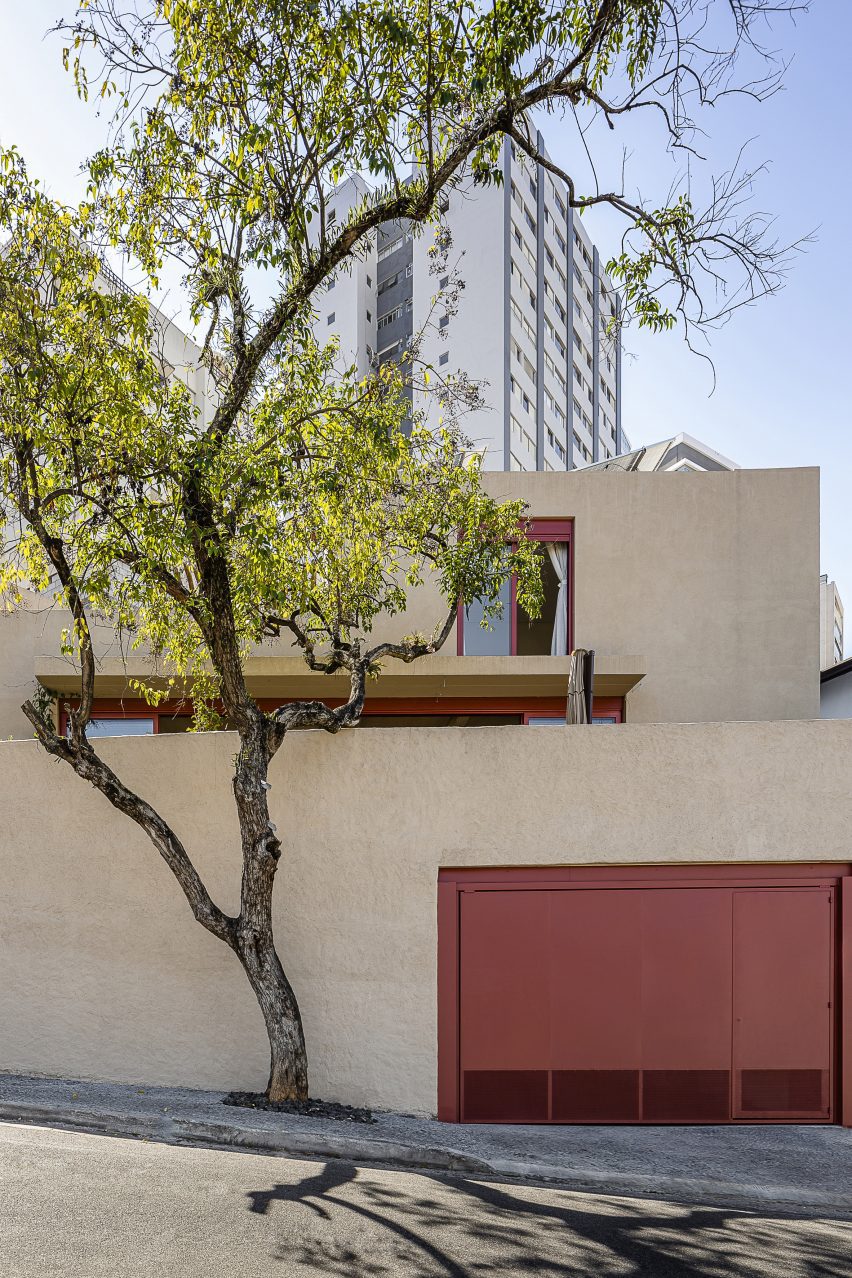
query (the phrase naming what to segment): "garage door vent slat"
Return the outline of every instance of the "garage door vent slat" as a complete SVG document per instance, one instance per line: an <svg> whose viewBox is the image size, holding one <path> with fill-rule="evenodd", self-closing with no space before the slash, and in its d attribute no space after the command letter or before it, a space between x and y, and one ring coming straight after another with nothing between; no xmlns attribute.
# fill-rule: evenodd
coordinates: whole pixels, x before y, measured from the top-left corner
<svg viewBox="0 0 852 1278"><path fill-rule="evenodd" d="M722 1070L645 1070L643 1074L643 1115L646 1121L726 1121L729 1115L730 1097L730 1073Z"/></svg>
<svg viewBox="0 0 852 1278"><path fill-rule="evenodd" d="M552 1077L553 1109L553 1120L568 1122L596 1122L635 1121L639 1119L639 1070L555 1070Z"/></svg>
<svg viewBox="0 0 852 1278"><path fill-rule="evenodd" d="M487 1120L513 1122L534 1121L548 1121L548 1070L470 1070L464 1072L464 1116L468 1121Z"/></svg>
<svg viewBox="0 0 852 1278"><path fill-rule="evenodd" d="M823 1113L827 1108L828 1072L814 1069L746 1069L741 1072L741 1108L743 1112L756 1113Z"/></svg>

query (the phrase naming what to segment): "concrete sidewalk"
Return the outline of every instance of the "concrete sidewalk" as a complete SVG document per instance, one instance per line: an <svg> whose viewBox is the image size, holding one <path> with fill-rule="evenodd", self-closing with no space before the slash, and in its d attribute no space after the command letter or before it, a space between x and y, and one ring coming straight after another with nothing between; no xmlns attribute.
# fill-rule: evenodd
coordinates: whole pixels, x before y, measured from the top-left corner
<svg viewBox="0 0 852 1278"><path fill-rule="evenodd" d="M396 1113L376 1112L376 1124L352 1123L263 1112L221 1105L222 1093L183 1089L140 1087L0 1074L0 1119L181 1144L208 1145L298 1157L338 1158L356 1162L535 1181L551 1181L579 1190L748 1206L805 1207L852 1213L852 1130L829 1126L650 1127L455 1125Z"/></svg>

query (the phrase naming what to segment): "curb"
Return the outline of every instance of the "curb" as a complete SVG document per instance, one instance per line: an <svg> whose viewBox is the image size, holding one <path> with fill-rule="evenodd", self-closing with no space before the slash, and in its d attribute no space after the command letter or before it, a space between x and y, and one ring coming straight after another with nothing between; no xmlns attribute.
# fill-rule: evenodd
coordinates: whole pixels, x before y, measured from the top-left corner
<svg viewBox="0 0 852 1278"><path fill-rule="evenodd" d="M11 1121L121 1137L156 1139L165 1143L208 1146L293 1156L342 1159L354 1162L379 1163L415 1169L450 1171L482 1174L491 1171L490 1164L455 1150L420 1146L379 1138L338 1137L324 1133L315 1136L299 1132L292 1133L238 1127L227 1123L189 1118L110 1113L77 1108L48 1107L32 1104L0 1101L0 1121Z"/></svg>
<svg viewBox="0 0 852 1278"><path fill-rule="evenodd" d="M410 1145L395 1140L239 1128L227 1123L176 1116L129 1114L0 1101L0 1120L119 1137L161 1141L168 1144L230 1149L300 1158L328 1158L414 1170L451 1172L494 1177L516 1183L544 1183L573 1192L676 1200L733 1206L745 1209L772 1207L780 1211L815 1210L852 1216L852 1194L843 1198L819 1192L798 1191L786 1186L759 1186L730 1182L609 1172L599 1174L566 1170L563 1166L509 1159L478 1159L456 1150Z"/></svg>
<svg viewBox="0 0 852 1278"><path fill-rule="evenodd" d="M608 1172L599 1174L567 1171L564 1167L514 1160L493 1159L488 1168L495 1175L519 1181L542 1181L576 1192L636 1196L661 1199L686 1199L690 1201L732 1204L747 1208L774 1206L781 1210L818 1209L852 1216L852 1194L840 1197L816 1191L799 1191L786 1186L751 1185L735 1182Z"/></svg>
<svg viewBox="0 0 852 1278"><path fill-rule="evenodd" d="M413 1168L483 1173L489 1171L489 1164L456 1151L411 1145L381 1138L334 1137L325 1133L317 1137L300 1133L283 1134L258 1130L245 1130L218 1123L177 1118L173 1124L176 1143L197 1143L311 1157L330 1157L356 1162L377 1162Z"/></svg>
<svg viewBox="0 0 852 1278"><path fill-rule="evenodd" d="M0 1121L22 1122L34 1125L59 1127L101 1134L143 1138L156 1138L168 1140L170 1125L168 1120L137 1114L128 1116L89 1110L82 1107L65 1110L54 1106L50 1107L33 1104L0 1101Z"/></svg>

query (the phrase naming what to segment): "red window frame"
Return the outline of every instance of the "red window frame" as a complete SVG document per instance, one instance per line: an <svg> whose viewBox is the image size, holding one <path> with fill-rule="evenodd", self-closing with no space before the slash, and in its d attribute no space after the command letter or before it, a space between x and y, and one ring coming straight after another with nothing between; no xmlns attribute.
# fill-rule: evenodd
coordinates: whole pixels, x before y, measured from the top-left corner
<svg viewBox="0 0 852 1278"><path fill-rule="evenodd" d="M563 717L565 712L565 697L527 697L477 698L469 697L369 698L365 701L363 716L468 715L472 717L496 715L519 715L525 724L534 717ZM192 714L191 700L163 702L159 707L150 707L117 699L95 698L92 719L152 718L154 722L154 733L159 734L159 718ZM620 697L594 697L593 717L612 717L620 724L625 718L624 699ZM258 703L262 710L269 711L298 698L259 698ZM67 724L66 697L60 707L60 731L64 734ZM344 704L343 698L329 698L327 704L332 707Z"/></svg>
<svg viewBox="0 0 852 1278"><path fill-rule="evenodd" d="M572 651L574 644L574 522L573 518L555 519L531 519L527 524L526 535L529 540L544 542L550 541L568 543L568 588L567 592L568 630L568 651ZM510 655L517 655L517 589L516 580L513 575L510 585ZM464 606L459 605L457 616L457 655L464 656Z"/></svg>
<svg viewBox="0 0 852 1278"><path fill-rule="evenodd" d="M190 699L166 701L155 707L133 699L124 700L119 698L95 698L93 702L91 720L102 720L149 719L153 721L153 734L158 735L160 731L160 719L178 716L187 717L193 714L193 706ZM68 720L67 705L76 704L76 697L59 697L59 730L61 735L66 735Z"/></svg>

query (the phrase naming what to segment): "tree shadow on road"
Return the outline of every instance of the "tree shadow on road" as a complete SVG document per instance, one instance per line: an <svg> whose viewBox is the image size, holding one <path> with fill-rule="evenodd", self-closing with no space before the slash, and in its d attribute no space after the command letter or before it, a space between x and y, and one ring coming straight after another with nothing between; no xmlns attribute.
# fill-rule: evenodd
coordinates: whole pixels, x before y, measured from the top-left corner
<svg viewBox="0 0 852 1278"><path fill-rule="evenodd" d="M422 1173L389 1173L334 1160L315 1173L248 1193L250 1211L267 1215L277 1203L296 1205L276 1258L313 1274L410 1278L479 1278L528 1274L607 1278L732 1278L748 1275L764 1278L849 1278L852 1271L852 1225L801 1215L747 1211L586 1194L529 1186L508 1186L477 1179ZM307 1207L313 1217L300 1217L300 1207Z"/></svg>

